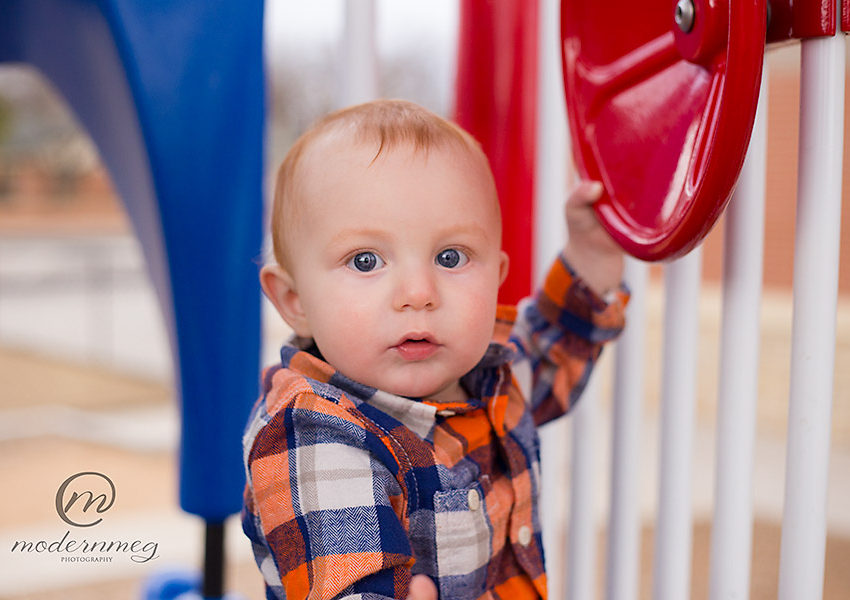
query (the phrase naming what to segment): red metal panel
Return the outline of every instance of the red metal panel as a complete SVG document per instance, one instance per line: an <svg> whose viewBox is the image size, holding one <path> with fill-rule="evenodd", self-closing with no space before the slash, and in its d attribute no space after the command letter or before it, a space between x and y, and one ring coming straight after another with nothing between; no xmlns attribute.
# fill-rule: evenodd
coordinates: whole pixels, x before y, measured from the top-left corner
<svg viewBox="0 0 850 600"><path fill-rule="evenodd" d="M460 4L460 25L456 95L456 120L480 142L490 161L500 198L503 220L503 246L511 258L509 275L500 292L500 302L513 303L530 293L532 277L532 253L535 146L536 138L538 0L462 0Z"/></svg>
<svg viewBox="0 0 850 600"><path fill-rule="evenodd" d="M595 207L605 227L628 252L644 260L672 259L689 251L706 235L726 205L743 162L755 116L764 50L766 7L763 0L693 0L693 26L687 34L673 21L677 2L635 2L631 0L562 0L562 28L565 85L575 159L584 176L604 182L606 194Z"/></svg>
<svg viewBox="0 0 850 600"><path fill-rule="evenodd" d="M792 0L769 0L770 11L769 12L770 17L767 25L766 40L769 43L785 41L790 40L795 38L792 4Z"/></svg>
<svg viewBox="0 0 850 600"><path fill-rule="evenodd" d="M836 34L836 8L834 0L770 0L770 21L768 25L766 40L770 43L796 39L831 36ZM844 7L850 6L850 0L841 0ZM843 8L843 14L847 15L847 10Z"/></svg>
<svg viewBox="0 0 850 600"><path fill-rule="evenodd" d="M792 4L792 10L794 22L794 31L795 37L804 38L831 36L836 34L836 4L834 0L794 0Z"/></svg>

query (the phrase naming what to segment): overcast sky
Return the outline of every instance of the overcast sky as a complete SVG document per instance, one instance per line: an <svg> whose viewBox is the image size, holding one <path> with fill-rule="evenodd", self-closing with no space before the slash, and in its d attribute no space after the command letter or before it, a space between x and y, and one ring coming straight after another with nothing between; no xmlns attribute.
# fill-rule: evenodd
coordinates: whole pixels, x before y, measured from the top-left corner
<svg viewBox="0 0 850 600"><path fill-rule="evenodd" d="M378 51L389 51L415 43L423 38L446 44L448 50L452 48L456 34L458 0L376 0ZM345 0L267 0L266 5L266 35L271 60L276 52L292 42L297 44L321 41L333 43L342 33Z"/></svg>
<svg viewBox="0 0 850 600"><path fill-rule="evenodd" d="M383 92L421 102L440 113L450 107L455 74L459 0L375 0L375 26L376 50L380 58L378 77ZM312 70L316 64L334 79L330 85L345 85L338 69L348 67L341 52L347 7L361 8L371 0L313 0L308 3L301 0L267 0L265 22L266 60L271 80L275 82L281 73L293 73L293 62ZM400 89L399 64L410 64L413 73L428 74L427 80L410 80Z"/></svg>

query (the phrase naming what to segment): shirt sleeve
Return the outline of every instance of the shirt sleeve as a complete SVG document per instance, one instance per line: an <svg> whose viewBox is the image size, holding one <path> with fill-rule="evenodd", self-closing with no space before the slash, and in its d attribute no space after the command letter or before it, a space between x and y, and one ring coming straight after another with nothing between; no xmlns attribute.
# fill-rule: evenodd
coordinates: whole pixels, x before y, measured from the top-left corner
<svg viewBox="0 0 850 600"><path fill-rule="evenodd" d="M555 260L542 286L534 296L521 302L518 308L510 339L518 352L513 368L518 380L530 403L535 422L540 425L566 413L581 395L605 343L617 337L624 327L625 308L629 295L624 285L604 299L589 288L561 255Z"/></svg>
<svg viewBox="0 0 850 600"><path fill-rule="evenodd" d="M252 542L257 562L266 581L267 597L294 600L305 598L328 599L352 598L374 600L406 597L413 561L411 546L403 521L405 512L401 487L384 460L377 458L387 451L384 442L342 407L317 395L305 393L283 406L260 427L252 444L246 447L247 482L242 527Z"/></svg>

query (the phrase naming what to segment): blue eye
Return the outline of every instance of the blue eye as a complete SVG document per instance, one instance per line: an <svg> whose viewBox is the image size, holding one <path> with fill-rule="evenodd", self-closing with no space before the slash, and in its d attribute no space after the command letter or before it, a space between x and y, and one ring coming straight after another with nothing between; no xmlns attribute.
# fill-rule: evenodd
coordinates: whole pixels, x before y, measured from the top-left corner
<svg viewBox="0 0 850 600"><path fill-rule="evenodd" d="M384 261L376 253L369 251L357 253L349 260L347 264L348 267L364 273L373 271L385 265Z"/></svg>
<svg viewBox="0 0 850 600"><path fill-rule="evenodd" d="M440 252L434 261L440 266L450 269L458 268L466 264L469 260L468 256L463 252L457 249L447 249Z"/></svg>

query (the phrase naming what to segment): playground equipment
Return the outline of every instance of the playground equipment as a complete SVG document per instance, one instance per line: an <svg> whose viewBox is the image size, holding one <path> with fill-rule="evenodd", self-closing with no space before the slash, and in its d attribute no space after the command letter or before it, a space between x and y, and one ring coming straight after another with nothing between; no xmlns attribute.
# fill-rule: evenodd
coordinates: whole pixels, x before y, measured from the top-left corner
<svg viewBox="0 0 850 600"><path fill-rule="evenodd" d="M632 255L645 260L671 259L686 254L702 240L725 208L741 168L754 121L765 46L759 40L771 42L836 35L835 2L735 1L684 0L646 5L619 3L615 5L567 0L561 3L564 78L576 164L583 176L604 181L607 193L596 209L611 235Z"/></svg>
<svg viewBox="0 0 850 600"><path fill-rule="evenodd" d="M834 360L844 116L845 39L836 27L841 6L844 31L850 22L850 4L828 1L681 0L636 8L632 3L562 0L563 66L576 163L584 176L603 179L607 194L596 210L609 232L632 254L648 261L684 257L667 265L659 492L652 597L671 600L690 596L690 467L695 401L696 312L701 266L698 245L728 202L742 164L743 170L727 219L724 264L724 292L710 598L748 597L752 522L752 486L764 216L766 133L763 106L766 87L758 92L765 43L802 39L801 114L789 424L779 589L780 599L821 597L823 586L827 483ZM613 473L606 590L609 600L637 597L638 521L635 502L642 373L644 369L642 303L633 309L618 349L614 400ZM571 563L570 598L592 598L593 561ZM646 287L646 268L632 261L627 276L637 298ZM571 539L571 555L582 555L588 539ZM754 119L758 121L747 159L743 161ZM593 519L587 512L571 516L571 524ZM575 494L588 487L586 481L573 480Z"/></svg>
<svg viewBox="0 0 850 600"><path fill-rule="evenodd" d="M167 0L152 3L135 0L3 0L0 21L0 60L30 63L41 70L66 99L98 147L140 239L170 336L181 412L180 467L180 506L206 521L206 552L201 595L216 599L223 595L223 521L240 509L244 482L240 439L247 414L257 394L259 359L259 293L256 262L261 246L264 85L262 59L263 2L256 0L205 1ZM162 596L188 587L158 579Z"/></svg>
<svg viewBox="0 0 850 600"><path fill-rule="evenodd" d="M850 29L850 3L845 1L683 0L647 3L561 0L561 56L574 159L582 176L603 181L607 193L596 209L604 225L623 247L640 260L667 260L660 465L653 598L674 600L689 597L691 541L691 455L696 396L697 312L701 261L699 245L734 194L726 225L723 321L710 598L748 597L752 522L752 485L764 215L766 132L761 81L765 43L802 40L801 121L788 450L779 589L781 599L821 597L823 585L826 493L834 360L841 188L845 37L837 28L838 14L844 31ZM618 344L614 388L611 509L609 527L606 597L612 600L637 598L639 549L638 466L644 357L646 265L634 259L627 264L627 279L633 292L626 332ZM468 105L489 115L465 123L486 146L512 127L506 119L527 119L515 106L536 106L532 85L517 93L504 73L524 73L520 57L535 53L533 46L504 44L506 39L521 40L538 25L511 13L510 8L465 0L462 9L458 94L476 95L479 84L491 91L490 106L459 96L459 118ZM585 399L573 417L574 453L566 597L581 600L595 597L593 490L593 403ZM525 161L551 153L547 145L528 152L525 141L495 148L494 171L512 170L514 179L534 170ZM525 239L526 220L505 219L505 238ZM503 204L528 204L518 187L500 189ZM523 8L536 16L539 2L528 2ZM463 84L466 78L480 83L469 90ZM535 129L524 128L524 141Z"/></svg>
<svg viewBox="0 0 850 600"><path fill-rule="evenodd" d="M511 258L511 266L506 280L500 289L500 302L508 304L516 303L530 292L532 285L532 263L533 215L535 148L533 132L536 126L537 104L537 69L538 61L537 38L538 4L536 0L529 2L504 2L497 8L486 3L465 0L460 2L460 23L456 93L455 121L476 137L488 157L498 190L506 234L503 238L503 247Z"/></svg>
<svg viewBox="0 0 850 600"><path fill-rule="evenodd" d="M747 596L751 513L748 485L751 481L756 334L746 327L758 323L764 135L756 106L765 42L804 38L800 181L795 271L806 275L795 280L794 358L780 589L782 600L820 596L823 569L824 505L831 397L841 184L844 54L843 34L836 35L837 7L833 2L741 0L706 0L648 3L562 0L564 76L577 163L585 176L603 179L607 194L597 210L610 231L633 255L650 260L673 259L695 248L725 206L743 164L743 175L731 207L725 306L716 524L719 533L712 550L712 598ZM29 62L39 68L66 97L97 144L141 240L171 334L181 401L181 507L207 521L207 551L201 594L208 598L222 597L222 522L240 507L243 478L239 448L244 418L256 392L259 314L255 259L260 249L263 98L261 1L5 0L0 25L0 60ZM533 172L537 1L501 4L462 0L458 119L480 138L493 163L506 210L506 242L521 273L508 301L528 292L530 269L528 202ZM688 597L690 542L688 457L693 419L694 298L698 287L699 254L695 251L668 267L668 319L666 325L662 476L654 597L671 600ZM618 350L613 492L607 592L610 599L635 598L637 557L634 477L641 364L640 300L647 273L640 263L631 262L628 275L634 293L629 326ZM569 565L572 598L589 598L594 571L592 560ZM161 598L198 587L171 578L157 583ZM571 556L587 556L587 540L577 535ZM850 2L843 0L842 26L850 29ZM575 498L593 487L577 477ZM744 158L754 121L757 132L746 164ZM576 513L574 523L591 523L592 515Z"/></svg>
<svg viewBox="0 0 850 600"><path fill-rule="evenodd" d="M672 10L668 2L616 4L573 1L561 2L564 77L575 158L583 176L604 182L607 194L597 205L597 211L611 235L632 255L648 261L684 255L699 243L724 209L744 160L755 115L764 48L766 10L764 2L718 2L683 0Z"/></svg>

